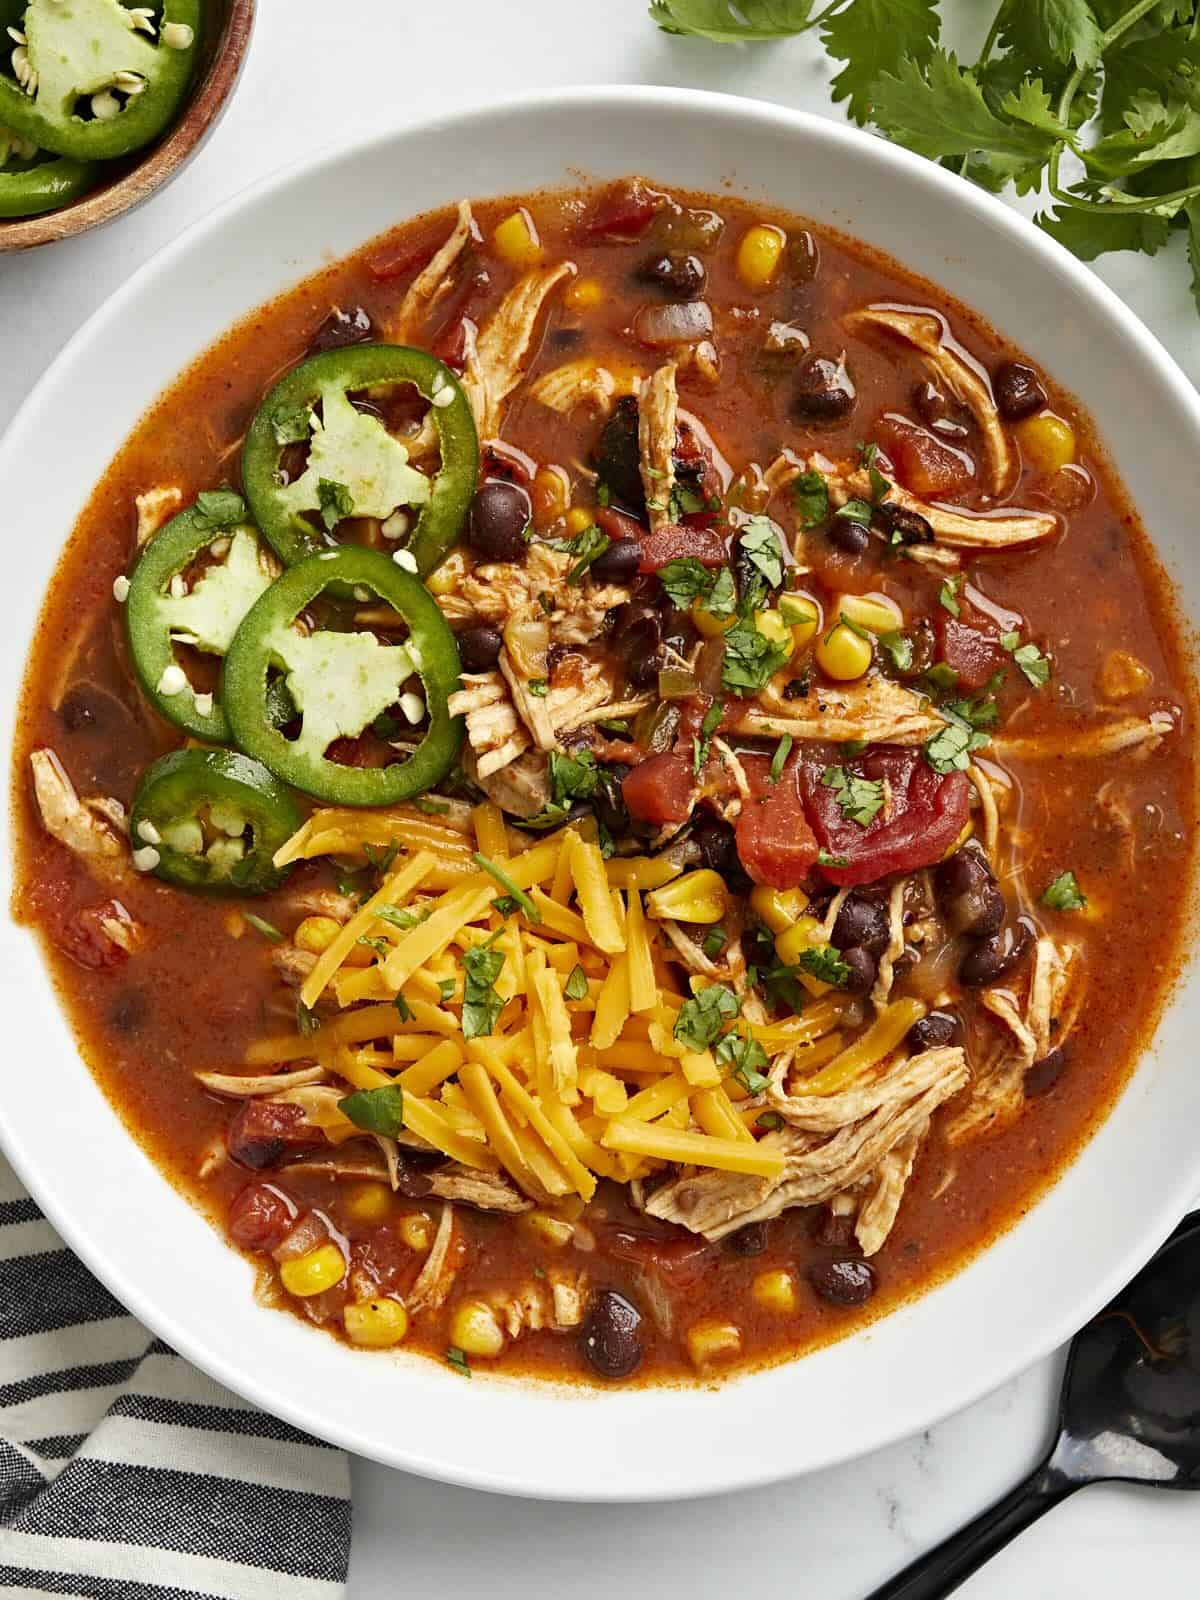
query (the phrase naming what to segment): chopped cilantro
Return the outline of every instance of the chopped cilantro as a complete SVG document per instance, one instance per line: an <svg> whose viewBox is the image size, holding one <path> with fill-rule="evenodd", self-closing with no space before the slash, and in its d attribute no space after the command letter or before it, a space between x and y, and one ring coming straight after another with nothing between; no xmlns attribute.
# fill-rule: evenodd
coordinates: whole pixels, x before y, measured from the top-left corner
<svg viewBox="0 0 1200 1600"><path fill-rule="evenodd" d="M1007 634L1002 636L1000 641L1004 648L1010 650L1014 661L1028 682L1034 687L1039 689L1045 687L1051 677L1051 665L1049 660L1032 641L1022 645L1005 643L1010 639L1015 641L1018 636L1013 634Z"/></svg>
<svg viewBox="0 0 1200 1600"><path fill-rule="evenodd" d="M871 823L882 808L884 801L884 785L882 780L870 780L840 765L832 765L825 768L821 780L822 785L833 790L839 807L846 818L865 827Z"/></svg>
<svg viewBox="0 0 1200 1600"><path fill-rule="evenodd" d="M742 553L764 580L769 589L777 588L782 584L784 571L782 546L778 527L766 516L754 516L747 523L740 534L739 545Z"/></svg>
<svg viewBox="0 0 1200 1600"><path fill-rule="evenodd" d="M829 495L827 481L819 471L811 470L801 474L793 483L793 496L801 526L806 529L814 527L826 520L829 514Z"/></svg>
<svg viewBox="0 0 1200 1600"><path fill-rule="evenodd" d="M579 583L589 567L609 548L611 540L597 525L592 524L567 541L553 541L556 547L560 545L577 559L567 574L567 581L570 585Z"/></svg>
<svg viewBox="0 0 1200 1600"><path fill-rule="evenodd" d="M282 447L289 444L308 442L312 431L312 409L306 402L295 406L281 405L271 412L270 422L276 443Z"/></svg>
<svg viewBox="0 0 1200 1600"><path fill-rule="evenodd" d="M778 782L782 774L793 744L792 735L785 734L779 741L773 754L768 773L769 781L773 784Z"/></svg>
<svg viewBox="0 0 1200 1600"><path fill-rule="evenodd" d="M468 1359L461 1347L451 1346L446 1349L445 1358L448 1365L460 1375L469 1378L472 1374Z"/></svg>
<svg viewBox="0 0 1200 1600"><path fill-rule="evenodd" d="M278 943L283 942L284 936L279 929L269 922L253 913L243 911L244 920L255 930L271 942Z"/></svg>
<svg viewBox="0 0 1200 1600"><path fill-rule="evenodd" d="M574 1001L579 1001L585 999L589 992L587 977L582 965L576 964L569 975L564 986L563 992L566 999Z"/></svg>
<svg viewBox="0 0 1200 1600"><path fill-rule="evenodd" d="M971 728L977 730L989 730L995 727L999 719L999 706L991 695L985 693L973 699L960 699L950 702L942 707L943 714L951 718L965 723Z"/></svg>
<svg viewBox="0 0 1200 1600"><path fill-rule="evenodd" d="M667 563L656 573L664 590L677 608L687 611L698 600L714 617L732 616L736 602L736 593L732 574L726 566L713 573L693 557L683 557Z"/></svg>
<svg viewBox="0 0 1200 1600"><path fill-rule="evenodd" d="M474 852L472 858L476 864L491 876L519 906L530 922L538 924L542 921L541 914L528 895L518 886L504 869L479 852Z"/></svg>
<svg viewBox="0 0 1200 1600"><path fill-rule="evenodd" d="M693 737L693 774L698 778L707 760L711 743L711 739L723 716L724 708L720 702L715 702L706 712L701 724L699 737Z"/></svg>
<svg viewBox="0 0 1200 1600"><path fill-rule="evenodd" d="M443 1005L449 1002L455 997L458 985L455 979L452 977L439 980L438 985L440 999Z"/></svg>
<svg viewBox="0 0 1200 1600"><path fill-rule="evenodd" d="M357 1091L338 1100L338 1109L356 1126L369 1133L395 1138L404 1128L404 1096L402 1087L397 1081L373 1089Z"/></svg>
<svg viewBox="0 0 1200 1600"><path fill-rule="evenodd" d="M318 1030L320 1026L320 1019L316 1012L305 1005L302 1001L298 999L296 1009L297 1032L304 1038L311 1038Z"/></svg>
<svg viewBox="0 0 1200 1600"><path fill-rule="evenodd" d="M536 698L544 698L548 695L549 686L547 678L534 678L527 681L528 694Z"/></svg>
<svg viewBox="0 0 1200 1600"><path fill-rule="evenodd" d="M382 920L400 929L410 929L416 926L425 919L423 915L402 909L390 904L382 904L374 908L375 915Z"/></svg>
<svg viewBox="0 0 1200 1600"><path fill-rule="evenodd" d="M964 581L963 576L959 574L946 578L940 587L938 596L940 605L955 618L960 617L961 613L958 597Z"/></svg>
<svg viewBox="0 0 1200 1600"><path fill-rule="evenodd" d="M756 694L789 659L790 648L774 644L756 628L751 620L742 619L724 635L725 650L722 665L722 685L741 697Z"/></svg>
<svg viewBox="0 0 1200 1600"><path fill-rule="evenodd" d="M1076 911L1086 908L1087 900L1081 891L1074 872L1068 869L1059 874L1048 886L1040 897L1041 903L1052 909L1059 911Z"/></svg>
<svg viewBox="0 0 1200 1600"><path fill-rule="evenodd" d="M833 987L843 987L850 976L850 968L841 958L840 953L832 946L827 944L813 946L801 952L798 958L798 965L811 976Z"/></svg>
<svg viewBox="0 0 1200 1600"><path fill-rule="evenodd" d="M228 527L246 520L247 512L245 501L239 493L227 487L216 490L201 491L198 495L193 510L193 521L198 528L206 531Z"/></svg>
<svg viewBox="0 0 1200 1600"><path fill-rule="evenodd" d="M724 985L710 984L681 1006L673 1031L675 1039L689 1050L699 1052L709 1047L719 1035L726 1023L738 1015L740 1008L740 1001L735 993Z"/></svg>
<svg viewBox="0 0 1200 1600"><path fill-rule="evenodd" d="M818 850L817 864L824 867L838 869L846 867L850 864L848 856L832 854L823 847Z"/></svg>
<svg viewBox="0 0 1200 1600"><path fill-rule="evenodd" d="M911 671L914 659L914 648L912 639L906 634L898 630L893 630L879 635L878 640L880 646L890 658L893 666L897 672L904 673Z"/></svg>
<svg viewBox="0 0 1200 1600"><path fill-rule="evenodd" d="M764 1111L757 1117L755 1126L765 1132L779 1131L785 1126L784 1119L781 1114L775 1111Z"/></svg>
<svg viewBox="0 0 1200 1600"><path fill-rule="evenodd" d="M382 876L387 874L399 853L400 847L398 842L393 842L381 848L367 843L362 846L364 855L370 867Z"/></svg>
<svg viewBox="0 0 1200 1600"><path fill-rule="evenodd" d="M721 927L713 927L707 932L702 942L702 951L712 961L724 951L727 941L727 935Z"/></svg>
<svg viewBox="0 0 1200 1600"><path fill-rule="evenodd" d="M462 1023L463 1037L469 1039L491 1035L504 1003L495 991L495 984L505 964L504 952L492 948L492 939L483 944L464 951L463 960L465 978Z"/></svg>
<svg viewBox="0 0 1200 1600"><path fill-rule="evenodd" d="M503 895L495 899L492 903L492 907L502 918L506 919L514 914L520 908L517 901L512 895Z"/></svg>
<svg viewBox="0 0 1200 1600"><path fill-rule="evenodd" d="M425 795L416 797L410 802L416 809L424 814L433 815L447 814L450 810L449 803Z"/></svg>
<svg viewBox="0 0 1200 1600"><path fill-rule="evenodd" d="M392 1002L401 1022L409 1022L413 1020L413 1013L410 1005L402 993L397 993Z"/></svg>
<svg viewBox="0 0 1200 1600"><path fill-rule="evenodd" d="M871 503L860 498L850 498L835 511L835 517L869 528L874 515L874 508Z"/></svg>
<svg viewBox="0 0 1200 1600"><path fill-rule="evenodd" d="M958 685L958 672L945 661L932 664L923 675L923 683L936 695L952 692Z"/></svg>
<svg viewBox="0 0 1200 1600"><path fill-rule="evenodd" d="M340 520L353 514L354 508L354 500L349 490L345 485L333 480L320 478L317 487L320 515L326 530L331 532Z"/></svg>
<svg viewBox="0 0 1200 1600"><path fill-rule="evenodd" d="M954 771L965 771L970 765L971 753L989 744L989 738L985 732L975 730L966 722L955 720L930 738L924 746L924 754L929 765L937 772L944 775Z"/></svg>
<svg viewBox="0 0 1200 1600"><path fill-rule="evenodd" d="M392 947L388 939L378 936L374 937L366 935L360 935L357 940L357 944L367 947L378 955L387 955Z"/></svg>
<svg viewBox="0 0 1200 1600"><path fill-rule="evenodd" d="M714 1055L719 1064L732 1066L732 1077L752 1095L760 1093L768 1086L769 1059L762 1045L756 1040L743 1036L735 1030L727 1034L715 1047Z"/></svg>

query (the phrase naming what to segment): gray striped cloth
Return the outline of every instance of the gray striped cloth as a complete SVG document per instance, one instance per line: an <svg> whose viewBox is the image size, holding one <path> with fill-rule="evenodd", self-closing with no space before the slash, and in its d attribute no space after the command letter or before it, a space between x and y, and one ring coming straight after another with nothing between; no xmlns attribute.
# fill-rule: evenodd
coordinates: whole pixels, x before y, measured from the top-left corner
<svg viewBox="0 0 1200 1600"><path fill-rule="evenodd" d="M345 1591L351 1524L346 1456L245 1403L197 1371L139 1325L66 1248L0 1156L0 1594L82 1596L94 1600L340 1600Z"/></svg>

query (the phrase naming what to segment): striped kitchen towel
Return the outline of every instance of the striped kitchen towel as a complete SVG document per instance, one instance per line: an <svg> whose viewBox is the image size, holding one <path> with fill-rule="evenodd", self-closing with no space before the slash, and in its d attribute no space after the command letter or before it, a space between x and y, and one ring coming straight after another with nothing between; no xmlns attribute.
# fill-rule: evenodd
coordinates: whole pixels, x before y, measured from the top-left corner
<svg viewBox="0 0 1200 1600"><path fill-rule="evenodd" d="M344 1593L350 1542L349 1472L346 1456L248 1405L183 1361L128 1315L57 1237L0 1156L0 1595L92 1597L96 1600L339 1600Z"/></svg>

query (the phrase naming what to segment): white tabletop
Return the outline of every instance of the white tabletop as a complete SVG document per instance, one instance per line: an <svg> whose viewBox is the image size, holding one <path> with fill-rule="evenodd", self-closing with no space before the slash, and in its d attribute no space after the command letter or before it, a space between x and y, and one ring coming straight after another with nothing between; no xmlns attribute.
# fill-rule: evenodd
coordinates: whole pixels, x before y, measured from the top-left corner
<svg viewBox="0 0 1200 1600"><path fill-rule="evenodd" d="M809 40L730 50L663 36L649 22L639 0L262 0L261 17L237 99L210 143L178 181L132 217L96 234L23 257L0 257L0 427L7 423L31 383L77 327L138 264L193 221L260 176L335 141L518 89L617 81L695 86L752 95L832 115L820 46ZM614 1594L688 1600L751 1590L762 1600L858 1600L907 1560L974 1514L1032 1467L1048 1436L1060 1362L1049 1362L926 1435L819 1477L709 1502L650 1507L584 1507L504 1500L422 1481L362 1462L355 1462L355 1533L350 1600L393 1600L397 1593L510 1600L606 1600ZM1115 1600L1150 1582L1161 1592L1194 1593L1200 1528L1190 1498L1100 1487L1072 1499L1024 1536L961 1591L973 1600ZM1200 381L1200 325L1190 299L1182 252L1172 248L1173 261L1112 257L1103 274L1154 330L1195 380ZM406 214L403 173L396 173L396 216ZM776 1425L804 1428L800 1415Z"/></svg>

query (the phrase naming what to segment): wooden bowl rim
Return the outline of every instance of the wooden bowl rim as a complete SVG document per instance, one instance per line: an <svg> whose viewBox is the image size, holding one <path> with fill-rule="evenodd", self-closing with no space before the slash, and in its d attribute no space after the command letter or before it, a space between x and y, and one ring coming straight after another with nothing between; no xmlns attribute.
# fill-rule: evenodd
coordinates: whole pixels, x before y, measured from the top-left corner
<svg viewBox="0 0 1200 1600"><path fill-rule="evenodd" d="M119 179L57 211L34 217L0 222L0 252L22 250L73 237L104 224L136 207L172 178L195 153L229 101L243 67L255 19L257 0L229 0L228 11L207 70L187 101L184 110L166 138L152 146L146 158Z"/></svg>

